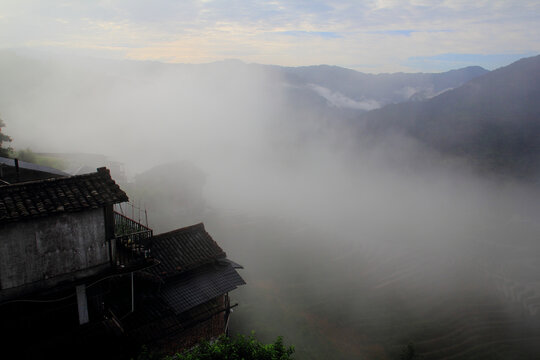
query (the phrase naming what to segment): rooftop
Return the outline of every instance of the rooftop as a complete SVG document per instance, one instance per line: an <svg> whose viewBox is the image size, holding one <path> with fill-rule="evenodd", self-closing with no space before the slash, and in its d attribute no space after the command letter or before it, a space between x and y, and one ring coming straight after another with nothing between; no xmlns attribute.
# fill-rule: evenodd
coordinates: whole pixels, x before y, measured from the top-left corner
<svg viewBox="0 0 540 360"><path fill-rule="evenodd" d="M239 286L245 284L245 282L235 269L228 263L223 262L216 265L206 265L166 284L162 290L161 296L167 304L176 314L180 314L194 307L202 304L210 300L235 289Z"/></svg>
<svg viewBox="0 0 540 360"><path fill-rule="evenodd" d="M158 259L161 263L157 266L151 269L152 273L163 278L170 277L195 268L205 264L214 263L216 260L225 258L226 254L206 231L203 224L202 223L190 226L154 236L150 246L152 256Z"/></svg>
<svg viewBox="0 0 540 360"><path fill-rule="evenodd" d="M33 181L0 186L0 224L27 219L80 211L99 208L117 203L128 201L127 195L120 188L111 177L108 168L99 168L96 172L82 175Z"/></svg>

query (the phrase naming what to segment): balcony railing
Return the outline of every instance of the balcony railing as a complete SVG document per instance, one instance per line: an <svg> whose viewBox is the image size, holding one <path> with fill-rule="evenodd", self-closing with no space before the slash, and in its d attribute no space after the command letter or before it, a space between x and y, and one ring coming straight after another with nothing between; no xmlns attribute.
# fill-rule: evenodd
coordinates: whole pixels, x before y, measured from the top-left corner
<svg viewBox="0 0 540 360"><path fill-rule="evenodd" d="M150 251L148 247L149 242L153 235L153 230L134 220L118 212L114 211L116 251L116 265L119 266L124 267L139 261L147 259L150 255Z"/></svg>

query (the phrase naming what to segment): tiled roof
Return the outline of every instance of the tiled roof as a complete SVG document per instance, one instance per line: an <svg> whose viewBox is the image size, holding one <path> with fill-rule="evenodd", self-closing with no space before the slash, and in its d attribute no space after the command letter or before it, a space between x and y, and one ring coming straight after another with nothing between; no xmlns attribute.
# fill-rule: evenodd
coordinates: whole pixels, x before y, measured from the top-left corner
<svg viewBox="0 0 540 360"><path fill-rule="evenodd" d="M204 264L211 263L220 258L225 258L226 254L205 230L204 225L202 223L154 236L150 246L152 256L160 261L161 264L148 270L154 274L164 278L178 274L195 268Z"/></svg>
<svg viewBox="0 0 540 360"><path fill-rule="evenodd" d="M212 316L226 310L226 305L218 298L246 283L235 269L243 267L227 259L225 253L206 231L202 223L155 236L151 240L151 256L160 262L158 266L150 267L138 276L152 282L159 278L159 290L147 286L147 290L140 294L135 313L123 321L124 328L129 335L146 344L179 333ZM153 275L145 277L149 272ZM139 289L144 286L140 282Z"/></svg>
<svg viewBox="0 0 540 360"><path fill-rule="evenodd" d="M117 203L128 201L128 197L111 178L109 170L105 168L99 168L96 172L89 174L59 178L34 181L2 186L0 186L0 223L15 221L64 213L98 208Z"/></svg>
<svg viewBox="0 0 540 360"><path fill-rule="evenodd" d="M239 286L246 284L242 278L230 264L224 262L216 265L207 265L200 268L173 281L167 282L160 294L166 303L173 309L176 314L179 314L201 304L235 289Z"/></svg>

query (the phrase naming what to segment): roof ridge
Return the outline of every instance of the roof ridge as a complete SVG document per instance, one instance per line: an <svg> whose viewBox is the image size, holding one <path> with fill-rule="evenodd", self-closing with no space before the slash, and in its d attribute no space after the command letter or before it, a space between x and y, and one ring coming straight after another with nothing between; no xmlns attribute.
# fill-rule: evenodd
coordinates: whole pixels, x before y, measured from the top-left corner
<svg viewBox="0 0 540 360"><path fill-rule="evenodd" d="M163 233L158 234L153 236L153 239L160 238L158 237L163 237L175 234L179 234L198 229L202 230L206 232L206 230L203 222L199 223L180 228Z"/></svg>
<svg viewBox="0 0 540 360"><path fill-rule="evenodd" d="M112 178L108 169L103 167L93 173L57 178L44 179L26 182L0 186L0 223L69 212L81 211L87 209L102 207L129 200L128 196ZM40 209L34 213L33 209Z"/></svg>
<svg viewBox="0 0 540 360"><path fill-rule="evenodd" d="M227 254L205 229L203 222L193 225L154 236L151 240L150 249L153 257L161 262L159 265L150 271L163 278L174 276L191 270L207 263L212 263L221 258L226 258Z"/></svg>

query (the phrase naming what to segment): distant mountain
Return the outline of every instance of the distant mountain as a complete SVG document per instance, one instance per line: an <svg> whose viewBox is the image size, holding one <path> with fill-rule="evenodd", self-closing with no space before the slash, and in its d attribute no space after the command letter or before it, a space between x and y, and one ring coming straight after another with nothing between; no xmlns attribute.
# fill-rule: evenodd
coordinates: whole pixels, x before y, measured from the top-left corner
<svg viewBox="0 0 540 360"><path fill-rule="evenodd" d="M44 85L55 83L59 85L67 79L77 77L84 81L84 85L96 86L102 79L116 85L125 82L134 82L144 77L145 81L155 81L166 75L184 82L187 86L197 83L220 85L228 82L242 84L249 77L260 77L262 73L272 79L280 82L285 92L285 96L291 96L294 103L300 102L310 106L329 107L331 111L337 110L355 114L376 109L388 104L423 100L460 86L472 79L489 72L478 66L459 69L441 73L412 73L368 74L341 67L325 65L298 67L285 67L272 65L246 64L238 60L228 60L205 64L169 64L156 62L134 61L120 61L85 58L63 58L58 56L29 52L18 53L11 51L0 51L0 72L4 85L0 87L1 97L10 97L15 92L19 91L28 97L28 91L35 91Z"/></svg>
<svg viewBox="0 0 540 360"><path fill-rule="evenodd" d="M285 141L292 147L312 141L323 141L330 136L327 129L346 120L358 119L361 114L388 104L425 99L448 89L456 87L487 71L477 67L461 69L439 74L388 74L372 75L334 66L287 67L244 63L235 59L205 64L170 64L146 61L123 61L61 56L32 51L25 52L2 50L0 54L0 111L18 147L31 146L35 150L44 149L57 152L87 152L112 153L70 136L60 136L67 133L99 136L103 143L111 144L117 141L113 131L98 131L116 126L135 147L138 135L149 119L153 119L150 128L155 138L161 137L160 146L164 145L177 129L179 134L186 134L192 129L206 129L205 134L210 134L225 123L232 128L259 127L264 130L264 137L283 149ZM219 140L240 144L255 140L251 134L234 140L223 138ZM185 147L203 146L200 140L189 146L183 141ZM190 122L196 122L197 126L186 126ZM215 144L216 140L208 140L208 144ZM170 129L161 134L160 129ZM132 152L125 146L126 154Z"/></svg>
<svg viewBox="0 0 540 360"><path fill-rule="evenodd" d="M462 86L425 101L391 105L365 114L360 119L363 134L380 135L397 132L406 134L443 153L465 157L484 167L491 169L508 171L521 175L530 175L538 170L540 163L540 56L520 60L512 64L475 78Z"/></svg>
<svg viewBox="0 0 540 360"><path fill-rule="evenodd" d="M335 66L321 65L315 66L281 68L290 84L298 86L305 86L324 98L332 105L336 107L351 108L362 110L372 110L389 104L428 99L443 92L460 86L470 80L484 74L489 71L477 66L464 68L441 73L404 73L382 74L367 74Z"/></svg>
<svg viewBox="0 0 540 360"><path fill-rule="evenodd" d="M288 67L272 65L246 64L238 60L226 60L199 66L210 72L226 69L227 74L245 74L251 71L261 70L266 73L281 81L286 93L292 103L296 104L300 103L317 108L329 107L334 112L334 116L348 115L361 113L380 108L386 105L410 101L419 101L427 99L462 85L470 80L489 72L481 67L473 66L441 73L403 73L369 74L337 66L321 65L314 66Z"/></svg>

